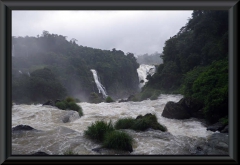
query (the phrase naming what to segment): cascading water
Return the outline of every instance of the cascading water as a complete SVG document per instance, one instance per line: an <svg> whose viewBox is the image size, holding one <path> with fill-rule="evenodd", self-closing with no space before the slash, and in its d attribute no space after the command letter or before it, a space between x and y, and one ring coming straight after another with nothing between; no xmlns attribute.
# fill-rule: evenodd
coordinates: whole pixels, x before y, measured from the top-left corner
<svg viewBox="0 0 240 165"><path fill-rule="evenodd" d="M155 67L156 66L152 65L141 64L137 70L140 84L139 85L140 88L142 88L148 80L146 78L149 73L151 76L155 73ZM142 81L144 82L141 82Z"/></svg>
<svg viewBox="0 0 240 165"><path fill-rule="evenodd" d="M62 155L67 151L71 151L80 155L96 155L102 154L106 155L120 154L143 155L191 155L193 149L199 141L203 142L207 141L208 137L214 133L206 130L206 128L201 121L193 118L183 120L169 119L161 116L164 107L168 101L178 102L183 97L180 95L165 95L163 94L159 96L158 100L146 100L139 102L104 103L94 104L83 102L78 104L82 107L84 116L79 118L78 113L74 111L61 110L55 107L50 106L32 105L13 105L12 112L12 127L22 124L31 126L39 131L27 131L20 133L13 133L12 138L12 155L22 155L31 154L40 151L53 155ZM144 115L148 113L156 114L158 122L166 126L168 130L167 132L163 132L155 130L149 130L141 132L128 129L120 131L126 132L132 136L134 140L133 148L133 152L131 153L120 151L104 149L101 153L91 150L102 145L89 139L84 136L84 131L93 123L100 120L116 122L120 118L130 117L135 118L139 115ZM63 122L63 118L66 118L68 115L71 120L68 122Z"/></svg>
<svg viewBox="0 0 240 165"><path fill-rule="evenodd" d="M99 93L103 93L102 94L105 99L107 96L106 90L102 84L100 83L96 70L92 69L91 70L92 74L93 73L94 80L99 91Z"/></svg>

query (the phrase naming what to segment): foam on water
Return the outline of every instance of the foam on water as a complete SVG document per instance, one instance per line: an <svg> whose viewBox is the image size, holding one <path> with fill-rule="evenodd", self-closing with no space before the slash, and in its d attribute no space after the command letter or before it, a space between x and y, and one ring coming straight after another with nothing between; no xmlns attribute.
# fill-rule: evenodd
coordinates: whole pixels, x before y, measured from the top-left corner
<svg viewBox="0 0 240 165"><path fill-rule="evenodd" d="M31 152L39 150L47 152L51 154L62 154L70 148L78 154L98 154L90 149L100 146L83 136L84 130L94 122L98 120L103 120L109 122L110 120L114 123L118 118L131 117L135 118L139 115L144 115L148 113L156 114L158 122L166 126L169 131L164 133L160 131L152 130L142 132L138 132L131 130L124 130L133 136L135 142L133 146L133 150L132 154L189 154L188 148L194 144L194 140L201 138L204 139L213 133L211 131L207 131L205 126L198 120L193 118L184 120L167 119L161 116L163 110L165 105L168 101L178 102L182 97L181 95L161 95L157 100L147 100L140 102L103 103L96 104L92 104L84 102L78 104L82 107L84 116L80 118L75 118L71 121L66 123L62 122L62 117L66 115L68 111L58 109L58 108L50 106L32 105L13 105L12 116L12 127L22 124L30 126L38 130L42 130L44 132L30 133L29 135L13 136L13 153L18 154L28 154ZM107 150L105 154L109 154L110 150ZM117 154L114 150L112 154Z"/></svg>

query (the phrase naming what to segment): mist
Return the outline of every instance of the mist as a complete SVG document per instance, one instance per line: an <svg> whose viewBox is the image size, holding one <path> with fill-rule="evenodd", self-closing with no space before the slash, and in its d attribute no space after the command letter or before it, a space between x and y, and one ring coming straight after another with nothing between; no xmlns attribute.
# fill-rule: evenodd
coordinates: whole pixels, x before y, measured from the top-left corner
<svg viewBox="0 0 240 165"><path fill-rule="evenodd" d="M60 34L67 37L68 42L73 38L77 40L77 44L79 45L106 50L112 50L113 48L124 51L125 53L130 52L139 55L147 53L151 54L155 52L162 52L162 49L166 40L177 33L181 27L185 25L187 21L191 16L192 11L161 11L12 11L12 32L13 36L34 36L41 35L42 31L45 30L55 34Z"/></svg>

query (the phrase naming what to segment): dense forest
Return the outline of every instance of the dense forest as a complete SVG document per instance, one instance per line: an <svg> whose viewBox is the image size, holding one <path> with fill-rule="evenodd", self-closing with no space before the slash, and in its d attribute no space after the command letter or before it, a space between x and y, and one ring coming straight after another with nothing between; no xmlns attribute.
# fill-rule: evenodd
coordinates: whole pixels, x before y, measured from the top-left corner
<svg viewBox="0 0 240 165"><path fill-rule="evenodd" d="M91 70L91 69L95 69L97 72L101 82L104 86L106 88L107 94L114 98L125 97L138 91L138 86L139 82L138 78L137 69L139 65L136 61L136 59L132 53L124 54L124 51L114 49L110 50L103 50L80 46L76 44L76 39L67 40L65 36L55 34L51 34L47 31L43 31L42 35L35 37L12 37L13 48L12 67L12 90L13 102L20 103L40 103L50 99L61 99L67 96L72 96L86 102L92 93L98 93L98 90L95 84Z"/></svg>
<svg viewBox="0 0 240 165"><path fill-rule="evenodd" d="M210 122L215 122L221 119L226 119L228 114L228 11L215 11L195 10L192 14L192 18L189 19L185 26L181 28L177 34L166 41L161 57L163 60L163 64L158 65L157 72L152 76L148 75L148 82L142 90L140 96L144 96L151 97L155 91L159 91L162 93L180 93L187 97L191 97L200 101L204 104L204 110L205 118Z"/></svg>

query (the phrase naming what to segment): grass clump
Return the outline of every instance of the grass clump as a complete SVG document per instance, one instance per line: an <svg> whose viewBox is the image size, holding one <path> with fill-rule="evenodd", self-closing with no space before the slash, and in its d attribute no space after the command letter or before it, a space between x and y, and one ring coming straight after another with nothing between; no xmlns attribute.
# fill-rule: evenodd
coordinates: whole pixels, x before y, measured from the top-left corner
<svg viewBox="0 0 240 165"><path fill-rule="evenodd" d="M130 118L121 118L123 119L119 119L115 124L114 127L117 129L127 129L131 127L134 123L135 121L134 120L136 119Z"/></svg>
<svg viewBox="0 0 240 165"><path fill-rule="evenodd" d="M140 115L135 119L130 118L126 118L120 119L116 122L115 127L117 129L132 129L138 131L144 131L149 128L155 129L156 130L160 130L164 132L167 131L167 128L164 126L158 123L157 118L156 116L149 113L150 114L143 115L145 116Z"/></svg>
<svg viewBox="0 0 240 165"><path fill-rule="evenodd" d="M125 150L129 151L130 152L134 151L132 149L133 138L126 133L118 131L111 131L106 134L103 142L103 146L110 149Z"/></svg>
<svg viewBox="0 0 240 165"><path fill-rule="evenodd" d="M102 142L106 133L113 131L114 131L114 128L111 121L108 123L107 123L103 121L97 121L94 123L92 123L92 125L88 127L88 128L85 132L84 130L84 135L93 140L97 141Z"/></svg>
<svg viewBox="0 0 240 165"><path fill-rule="evenodd" d="M66 97L65 101L69 103L70 102L75 102L77 101L73 98L69 96L67 97Z"/></svg>
<svg viewBox="0 0 240 165"><path fill-rule="evenodd" d="M57 103L54 105L60 109L65 110L67 109L76 111L78 112L80 117L84 115L83 114L81 106L77 105L74 98L70 97L67 97L65 100L57 102Z"/></svg>
<svg viewBox="0 0 240 165"><path fill-rule="evenodd" d="M105 101L108 103L113 102L115 101L109 96L108 96Z"/></svg>
<svg viewBox="0 0 240 165"><path fill-rule="evenodd" d="M54 105L60 109L65 110L67 109L67 106L65 102L58 102Z"/></svg>

